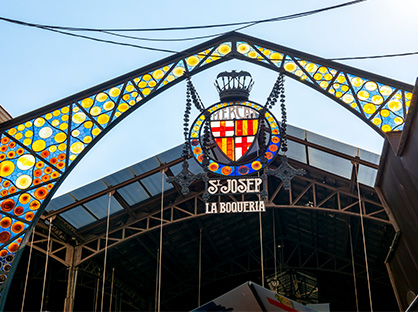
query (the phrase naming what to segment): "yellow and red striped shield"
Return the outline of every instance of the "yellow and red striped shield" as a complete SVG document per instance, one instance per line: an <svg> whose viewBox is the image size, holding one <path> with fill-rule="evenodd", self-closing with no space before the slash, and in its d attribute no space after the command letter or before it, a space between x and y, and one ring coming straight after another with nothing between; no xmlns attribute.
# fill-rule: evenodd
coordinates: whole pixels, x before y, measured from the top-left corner
<svg viewBox="0 0 418 312"><path fill-rule="evenodd" d="M237 161L245 155L252 145L258 130L258 119L239 119L237 120L211 121L210 124L213 136L217 145L228 158L233 161Z"/></svg>

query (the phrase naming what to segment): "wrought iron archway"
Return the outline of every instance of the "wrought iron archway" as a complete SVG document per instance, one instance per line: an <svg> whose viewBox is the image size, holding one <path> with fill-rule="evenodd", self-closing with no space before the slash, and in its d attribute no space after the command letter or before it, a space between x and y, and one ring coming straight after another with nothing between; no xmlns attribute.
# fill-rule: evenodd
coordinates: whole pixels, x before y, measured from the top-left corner
<svg viewBox="0 0 418 312"><path fill-rule="evenodd" d="M0 310L4 305L8 289L22 249L26 244L28 236L55 191L81 158L109 131L125 117L160 93L188 77L219 64L232 59L244 60L284 74L309 86L345 107L383 136L384 132L403 129L412 94L413 86L304 53L235 32L232 32L174 55L92 88L6 122L0 125L1 137L0 152L1 204L0 260L3 265L0 274L1 290Z"/></svg>

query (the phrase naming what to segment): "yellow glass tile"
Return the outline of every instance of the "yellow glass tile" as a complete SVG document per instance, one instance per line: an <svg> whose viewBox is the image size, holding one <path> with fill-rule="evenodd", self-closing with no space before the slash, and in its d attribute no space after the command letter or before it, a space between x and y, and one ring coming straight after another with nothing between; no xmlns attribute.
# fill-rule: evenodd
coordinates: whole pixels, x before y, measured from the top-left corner
<svg viewBox="0 0 418 312"><path fill-rule="evenodd" d="M391 87L387 86L383 86L380 88L380 92L383 96L387 96L391 94L393 90L392 89Z"/></svg>
<svg viewBox="0 0 418 312"><path fill-rule="evenodd" d="M364 101L368 99L370 95L369 94L367 91L363 90L362 90L358 92L357 95L359 99Z"/></svg>
<svg viewBox="0 0 418 312"><path fill-rule="evenodd" d="M180 67L176 67L175 69L174 67L173 74L174 76L179 77L183 75L185 70L184 68Z"/></svg>
<svg viewBox="0 0 418 312"><path fill-rule="evenodd" d="M81 103L81 106L85 108L90 108L94 103L94 101L90 98L85 98L87 99L83 99Z"/></svg>
<svg viewBox="0 0 418 312"><path fill-rule="evenodd" d="M381 129L384 133L385 132L391 131L391 126L386 124L382 126Z"/></svg>
<svg viewBox="0 0 418 312"><path fill-rule="evenodd" d="M295 63L293 62L289 62L284 65L284 69L289 72L293 72L295 71L297 67Z"/></svg>
<svg viewBox="0 0 418 312"><path fill-rule="evenodd" d="M120 95L119 94L121 93L121 90L119 88L115 87L113 89L112 87L109 91L109 95L112 97L116 97Z"/></svg>
<svg viewBox="0 0 418 312"><path fill-rule="evenodd" d="M154 71L152 74L153 78L157 80L161 79L164 76L164 72L163 71L159 69L159 70Z"/></svg>
<svg viewBox="0 0 418 312"><path fill-rule="evenodd" d="M403 119L400 117L395 117L394 122L398 125L399 125L403 123Z"/></svg>
<svg viewBox="0 0 418 312"><path fill-rule="evenodd" d="M238 45L237 49L239 53L244 54L248 53L250 49L250 46L248 44L242 43Z"/></svg>
<svg viewBox="0 0 418 312"><path fill-rule="evenodd" d="M384 109L380 111L381 116L384 117L388 117L390 115L390 111L386 109Z"/></svg>
<svg viewBox="0 0 418 312"><path fill-rule="evenodd" d="M377 125L381 124L382 120L380 118L376 117L374 118L373 118L372 122L376 125Z"/></svg>
<svg viewBox="0 0 418 312"><path fill-rule="evenodd" d="M224 55L230 53L231 49L231 47L230 46L226 44L222 44L218 49L219 52Z"/></svg>
<svg viewBox="0 0 418 312"><path fill-rule="evenodd" d="M362 86L363 82L363 78L362 80L360 77L355 77L351 79L351 82L353 86L358 87Z"/></svg>
<svg viewBox="0 0 418 312"><path fill-rule="evenodd" d="M191 56L187 58L186 61L187 64L192 67L196 66L199 62L199 58L195 56Z"/></svg>
<svg viewBox="0 0 418 312"><path fill-rule="evenodd" d="M283 59L283 55L279 53L275 52L271 54L270 55L270 59L273 63L277 63L281 61Z"/></svg>
<svg viewBox="0 0 418 312"><path fill-rule="evenodd" d="M389 109L393 111L394 112L395 112L399 111L402 107L402 103L400 101L396 100L393 100L388 103L388 105Z"/></svg>
<svg viewBox="0 0 418 312"><path fill-rule="evenodd" d="M363 107L363 111L367 114L372 114L376 111L376 107L372 104L365 104Z"/></svg>
<svg viewBox="0 0 418 312"><path fill-rule="evenodd" d="M327 73L327 68L323 66L321 66L318 70L319 72L323 74Z"/></svg>
<svg viewBox="0 0 418 312"><path fill-rule="evenodd" d="M323 78L322 74L318 73L317 73L312 77L316 80L321 80Z"/></svg>
<svg viewBox="0 0 418 312"><path fill-rule="evenodd" d="M352 103L354 101L354 97L350 94L345 94L343 97L343 101L348 104Z"/></svg>
<svg viewBox="0 0 418 312"><path fill-rule="evenodd" d="M337 82L341 84L345 82L346 80L347 79L343 76L341 74L337 79L336 78Z"/></svg>
<svg viewBox="0 0 418 312"><path fill-rule="evenodd" d="M102 92L96 95L96 100L100 102L102 102L106 101L108 97L106 93Z"/></svg>
<svg viewBox="0 0 418 312"><path fill-rule="evenodd" d="M318 68L316 64L310 63L305 66L307 67L305 67L308 72L311 73L315 72L317 69Z"/></svg>

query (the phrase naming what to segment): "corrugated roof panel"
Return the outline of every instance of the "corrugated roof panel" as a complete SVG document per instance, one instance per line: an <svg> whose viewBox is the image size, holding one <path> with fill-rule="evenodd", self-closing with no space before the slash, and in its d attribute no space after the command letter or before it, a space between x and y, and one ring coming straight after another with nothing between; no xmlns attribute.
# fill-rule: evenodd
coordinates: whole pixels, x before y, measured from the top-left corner
<svg viewBox="0 0 418 312"><path fill-rule="evenodd" d="M104 180L107 185L112 186L119 184L128 180L134 177L134 175L132 171L128 168L125 168L108 176L103 178L102 180Z"/></svg>
<svg viewBox="0 0 418 312"><path fill-rule="evenodd" d="M188 160L189 168L190 171L195 174L202 173L204 172L203 169L194 158L192 158ZM170 168L174 175L177 175L183 169L182 164L183 166L183 162L180 163Z"/></svg>
<svg viewBox="0 0 418 312"><path fill-rule="evenodd" d="M359 155L360 158L367 161L371 162L378 165L380 161L380 155L364 150L360 150Z"/></svg>
<svg viewBox="0 0 418 312"><path fill-rule="evenodd" d="M76 198L78 200L80 200L104 190L108 187L106 185L102 180L98 180L83 186L77 189L70 192L70 194Z"/></svg>
<svg viewBox="0 0 418 312"><path fill-rule="evenodd" d="M288 158L305 163L306 165L306 156L305 145L300 144L292 141L288 141L288 149L287 154Z"/></svg>
<svg viewBox="0 0 418 312"><path fill-rule="evenodd" d="M151 194L153 196L160 194L161 194L162 188L162 175L161 173L157 173L141 180L145 187ZM167 183L166 180L167 176L165 174L164 176L164 190L166 191L173 188L172 184L171 183Z"/></svg>
<svg viewBox="0 0 418 312"><path fill-rule="evenodd" d="M143 188L142 187L138 182L135 182L117 190L117 191L124 199L130 206L134 205L140 202L150 198Z"/></svg>
<svg viewBox="0 0 418 312"><path fill-rule="evenodd" d="M75 199L68 193L55 198L49 202L45 210L48 211L57 210L75 202Z"/></svg>
<svg viewBox="0 0 418 312"><path fill-rule="evenodd" d="M82 207L80 206L60 214L60 216L74 227L77 229L79 229L82 227L97 221L97 220Z"/></svg>
<svg viewBox="0 0 418 312"><path fill-rule="evenodd" d="M109 195L105 195L98 198L88 202L84 204L85 207L89 209L89 211L93 213L97 218L101 219L107 217L108 206L109 202ZM119 211L123 210L123 208L116 199L112 196L111 198L110 207L110 214L113 214Z"/></svg>
<svg viewBox="0 0 418 312"><path fill-rule="evenodd" d="M351 178L352 166L350 161L327 153L308 147L309 160L309 164L314 167L318 168L343 177L349 179Z"/></svg>
<svg viewBox="0 0 418 312"><path fill-rule="evenodd" d="M286 130L287 134L288 134L292 136L296 137L300 139L305 139L305 130L291 125L287 125L287 129Z"/></svg>
<svg viewBox="0 0 418 312"><path fill-rule="evenodd" d="M359 182L366 185L371 186L369 187L374 187L377 174L377 170L372 168L361 165L359 165L358 178Z"/></svg>
<svg viewBox="0 0 418 312"><path fill-rule="evenodd" d="M180 145L173 148L162 153L157 155L158 159L162 162L160 163L168 163L176 159L180 158L182 153L183 145Z"/></svg>
<svg viewBox="0 0 418 312"><path fill-rule="evenodd" d="M160 166L160 164L155 156L150 158L133 165L129 167L137 176L146 172L150 170Z"/></svg>
<svg viewBox="0 0 418 312"><path fill-rule="evenodd" d="M332 150L340 152L350 156L356 156L357 152L358 149L355 147L326 137L307 131L307 140L310 142L332 149Z"/></svg>

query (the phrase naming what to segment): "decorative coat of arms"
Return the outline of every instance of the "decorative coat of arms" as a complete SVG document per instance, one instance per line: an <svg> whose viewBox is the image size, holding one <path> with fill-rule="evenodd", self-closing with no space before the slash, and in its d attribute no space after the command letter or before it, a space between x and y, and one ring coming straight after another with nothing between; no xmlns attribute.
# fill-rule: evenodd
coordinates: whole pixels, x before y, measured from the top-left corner
<svg viewBox="0 0 418 312"><path fill-rule="evenodd" d="M217 78L215 85L220 95L220 102L213 105L202 111L192 125L189 136L191 152L199 163L213 173L229 177L245 176L258 171L274 159L280 149L280 127L276 119L267 108L255 102L247 100L253 84L253 80L248 72L221 72Z"/></svg>
<svg viewBox="0 0 418 312"><path fill-rule="evenodd" d="M265 211L264 199L267 195L266 184L267 175L274 175L280 178L284 183L285 188L289 187L291 179L298 174L303 174L302 170L295 170L288 163L285 155L281 155L282 163L277 169L267 168L279 153L280 149L285 153L287 150L285 121L286 117L284 101L283 74L280 74L268 99L264 106L249 100L249 94L254 83L249 72L221 72L217 77L215 84L220 96L220 101L205 109L190 79L188 81L186 108L184 120L184 127L185 145L183 149L184 162L183 169L177 176L168 178L168 182L176 182L181 186L183 195L188 194L190 184L199 179L203 179L205 183L205 192L202 197L206 201L213 195L246 194L250 196L258 194L258 198L240 202L206 202L206 213L217 213ZM189 151L204 169L204 173L193 174L188 168ZM282 125L280 125L274 116L268 109L273 107L279 95L282 109ZM192 101L200 112L189 130L188 125ZM209 178L213 176L222 176L217 178Z"/></svg>

